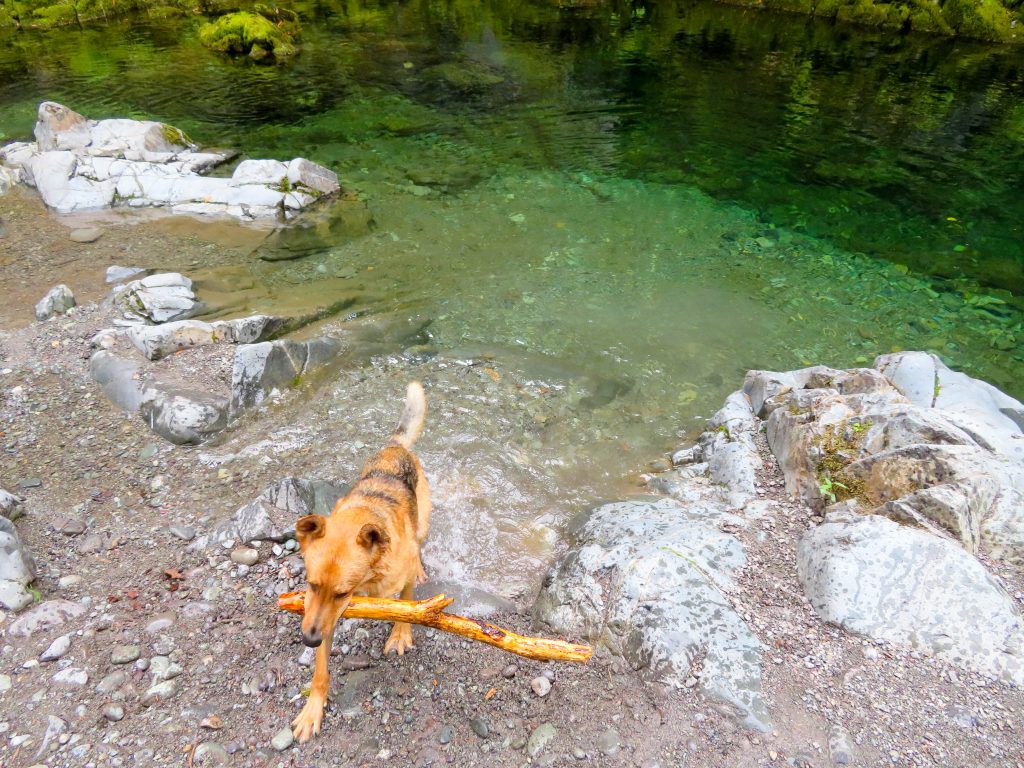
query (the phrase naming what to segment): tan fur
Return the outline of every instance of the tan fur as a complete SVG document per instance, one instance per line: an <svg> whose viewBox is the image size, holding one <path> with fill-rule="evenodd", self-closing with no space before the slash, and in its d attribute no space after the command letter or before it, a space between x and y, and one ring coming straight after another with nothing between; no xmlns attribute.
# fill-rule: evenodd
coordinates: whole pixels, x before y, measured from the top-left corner
<svg viewBox="0 0 1024 768"><path fill-rule="evenodd" d="M419 459L408 450L422 430L426 407L422 386L416 381L409 385L404 412L390 443L368 461L353 489L336 504L329 518L312 515L298 519L296 529L308 576L302 632L307 646L319 643L310 695L304 708L292 724L295 737L302 744L320 731L329 683L328 664L335 626L353 594L412 599L415 583L426 579L420 559L420 548L428 532L431 508L429 487ZM411 625L396 622L385 645L385 654L393 650L400 656L413 646Z"/></svg>

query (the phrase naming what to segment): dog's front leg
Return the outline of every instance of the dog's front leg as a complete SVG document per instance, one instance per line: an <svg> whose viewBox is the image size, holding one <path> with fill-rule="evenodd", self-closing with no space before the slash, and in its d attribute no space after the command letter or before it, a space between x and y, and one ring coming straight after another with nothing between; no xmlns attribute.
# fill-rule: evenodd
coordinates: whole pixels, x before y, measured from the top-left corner
<svg viewBox="0 0 1024 768"><path fill-rule="evenodd" d="M413 647L412 627L409 623L395 622L384 649L385 655L393 650L400 656ZM401 594L401 600L412 600L414 595L414 588L417 574L414 574L405 585Z"/></svg>
<svg viewBox="0 0 1024 768"><path fill-rule="evenodd" d="M293 735L299 743L304 743L320 732L329 686L330 675L328 666L332 647L335 624L324 635L316 654L315 668L308 699L302 711L293 721Z"/></svg>

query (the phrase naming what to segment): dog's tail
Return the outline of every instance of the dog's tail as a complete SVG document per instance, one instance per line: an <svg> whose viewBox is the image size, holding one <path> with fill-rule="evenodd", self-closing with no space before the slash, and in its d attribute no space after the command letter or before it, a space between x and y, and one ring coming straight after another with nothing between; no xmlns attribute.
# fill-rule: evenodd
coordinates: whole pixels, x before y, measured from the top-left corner
<svg viewBox="0 0 1024 768"><path fill-rule="evenodd" d="M403 412L399 424L392 435L391 440L407 449L411 448L422 432L426 413L426 402L424 390L422 384L416 380L409 383Z"/></svg>

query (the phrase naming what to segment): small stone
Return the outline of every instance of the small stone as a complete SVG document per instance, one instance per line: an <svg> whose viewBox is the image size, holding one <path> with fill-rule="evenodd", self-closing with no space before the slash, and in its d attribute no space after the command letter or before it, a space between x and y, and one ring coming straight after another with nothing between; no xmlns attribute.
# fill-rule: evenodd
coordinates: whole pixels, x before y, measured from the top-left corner
<svg viewBox="0 0 1024 768"><path fill-rule="evenodd" d="M57 531L67 536L74 536L79 535L85 532L87 526L85 521L79 518L67 518L61 522L57 528Z"/></svg>
<svg viewBox="0 0 1024 768"><path fill-rule="evenodd" d="M137 645L116 645L111 652L111 663L115 665L127 664L135 661L141 654L141 648Z"/></svg>
<svg viewBox="0 0 1024 768"><path fill-rule="evenodd" d="M183 668L179 664L172 662L168 656L164 655L158 655L153 658L150 663L150 673L154 681L169 681L179 676L183 672Z"/></svg>
<svg viewBox="0 0 1024 768"><path fill-rule="evenodd" d="M75 297L68 286L61 284L50 289L47 293L35 306L35 316L37 321L44 321L58 314L65 314L76 305Z"/></svg>
<svg viewBox="0 0 1024 768"><path fill-rule="evenodd" d="M290 727L285 727L280 730L273 738L271 741L271 746L280 753L287 749L292 745L294 739L292 731Z"/></svg>
<svg viewBox="0 0 1024 768"><path fill-rule="evenodd" d="M216 742L202 742L196 748L192 756L192 760L193 764L207 765L228 765L230 761L230 757L228 751L220 744Z"/></svg>
<svg viewBox="0 0 1024 768"><path fill-rule="evenodd" d="M255 549L248 547L239 547L231 551L230 557L233 562L247 566L255 565L259 559L259 552Z"/></svg>
<svg viewBox="0 0 1024 768"><path fill-rule="evenodd" d="M155 684L148 689L143 696L141 702L145 706L151 706L174 697L177 693L178 689L178 681L175 679L170 679Z"/></svg>
<svg viewBox="0 0 1024 768"><path fill-rule="evenodd" d="M852 764L853 758L852 746L849 734L846 729L837 724L833 724L830 728L828 737L830 758L834 766L843 766Z"/></svg>
<svg viewBox="0 0 1024 768"><path fill-rule="evenodd" d="M551 689L551 681L543 676L537 676L531 682L531 688L536 695L542 698L547 696Z"/></svg>
<svg viewBox="0 0 1024 768"><path fill-rule="evenodd" d="M117 722L123 719L125 714L124 708L120 705L115 703L108 703L103 706L101 711L104 718L109 721L113 722Z"/></svg>
<svg viewBox="0 0 1024 768"><path fill-rule="evenodd" d="M298 664L301 666L308 667L312 665L315 659L316 652L316 648L305 647L298 658Z"/></svg>
<svg viewBox="0 0 1024 768"><path fill-rule="evenodd" d="M171 534L179 539L186 541L190 541L195 538L196 534L195 528L182 524L175 524L168 527Z"/></svg>
<svg viewBox="0 0 1024 768"><path fill-rule="evenodd" d="M585 760L587 757L587 753L582 749L578 747L574 747L572 751L573 757L578 760Z"/></svg>
<svg viewBox="0 0 1024 768"><path fill-rule="evenodd" d="M212 714L202 719L199 724L200 727L212 730L218 730L223 728L224 722L222 717L216 714Z"/></svg>
<svg viewBox="0 0 1024 768"><path fill-rule="evenodd" d="M449 725L445 725L439 733L438 740L439 744L444 745L450 743L453 736L454 728Z"/></svg>
<svg viewBox="0 0 1024 768"><path fill-rule="evenodd" d="M611 757L620 751L621 743L621 738L616 730L609 728L600 735L596 742L597 748L604 754Z"/></svg>
<svg viewBox="0 0 1024 768"><path fill-rule="evenodd" d="M103 235L103 231L94 227L80 228L72 230L69 234L69 239L74 242L84 244L95 242Z"/></svg>
<svg viewBox="0 0 1024 768"><path fill-rule="evenodd" d="M121 670L117 670L105 676L96 686L96 691L105 694L109 694L119 689L127 680L127 674Z"/></svg>
<svg viewBox="0 0 1024 768"><path fill-rule="evenodd" d="M58 587L61 589L70 589L80 584L82 580L82 576L74 575L73 574L60 577L58 581Z"/></svg>
<svg viewBox="0 0 1024 768"><path fill-rule="evenodd" d="M470 721L470 727L477 736L482 739L487 739L490 734L490 729L486 720L482 718L475 718Z"/></svg>
<svg viewBox="0 0 1024 768"><path fill-rule="evenodd" d="M97 534L93 534L83 539L78 548L79 552L82 554L89 554L99 552L104 548L105 544L104 538Z"/></svg>
<svg viewBox="0 0 1024 768"><path fill-rule="evenodd" d="M157 634L164 631L174 625L175 617L173 613L164 613L156 616L146 625L145 630L148 634Z"/></svg>
<svg viewBox="0 0 1024 768"><path fill-rule="evenodd" d="M159 449L159 445L155 443L150 443L143 447L139 452L140 459L145 460L150 459L158 453Z"/></svg>
<svg viewBox="0 0 1024 768"><path fill-rule="evenodd" d="M10 676L6 674L0 674L0 694L10 690L12 686L12 682Z"/></svg>
<svg viewBox="0 0 1024 768"><path fill-rule="evenodd" d="M501 674L505 679L512 679L517 673L518 669L517 665L513 664L510 664L502 669Z"/></svg>
<svg viewBox="0 0 1024 768"><path fill-rule="evenodd" d="M550 723L544 723L539 726L531 733L526 745L527 753L531 758L536 756L557 736L557 729Z"/></svg>
<svg viewBox="0 0 1024 768"><path fill-rule="evenodd" d="M68 668L58 672L52 677L52 681L59 686L71 688L77 688L86 685L88 681L88 675L86 671L78 668Z"/></svg>
<svg viewBox="0 0 1024 768"><path fill-rule="evenodd" d="M71 644L71 639L70 635L63 635L54 640L40 656L39 660L43 662L50 662L58 660L66 654L70 648Z"/></svg>

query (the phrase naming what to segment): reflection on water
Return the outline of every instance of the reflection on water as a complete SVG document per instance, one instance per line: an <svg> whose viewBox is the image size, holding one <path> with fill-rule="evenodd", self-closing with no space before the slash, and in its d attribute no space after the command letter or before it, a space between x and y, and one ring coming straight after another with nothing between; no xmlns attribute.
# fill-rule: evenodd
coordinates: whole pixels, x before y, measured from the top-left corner
<svg viewBox="0 0 1024 768"><path fill-rule="evenodd" d="M322 332L353 318L378 318L383 330L372 361L243 425L216 450L232 453L257 444L286 471L349 477L391 424L406 379L421 376L431 389L432 421L421 448L439 500L428 562L437 580L476 584L511 598L529 591L567 519L591 502L622 494L638 469L694 431L749 368L863 364L896 348L926 349L1021 396L1021 256L1024 101L1020 50L865 33L703 4L604 3L574 10L552 4L409 1L298 4L306 15L302 54L278 68L227 59L197 45L194 19L124 22L86 30L14 34L0 38L0 138L24 136L40 99L57 99L91 116L147 116L174 122L205 143L235 146L254 156L306 156L337 169L350 194L297 229L256 238L248 231L236 263L194 269L197 290L215 316L262 310L321 322L306 333ZM387 329L415 326L416 343L387 346Z"/></svg>

